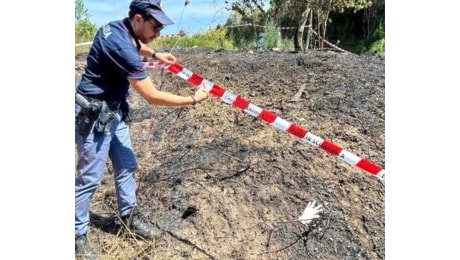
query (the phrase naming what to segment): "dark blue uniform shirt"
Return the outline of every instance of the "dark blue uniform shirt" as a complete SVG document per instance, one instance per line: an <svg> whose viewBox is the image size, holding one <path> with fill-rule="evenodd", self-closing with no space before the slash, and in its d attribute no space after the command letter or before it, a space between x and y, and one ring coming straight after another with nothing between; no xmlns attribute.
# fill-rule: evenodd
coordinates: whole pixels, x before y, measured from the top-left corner
<svg viewBox="0 0 460 260"><path fill-rule="evenodd" d="M123 20L113 21L103 26L98 30L87 58L87 67L77 88L78 93L103 100L110 100L112 101L125 99L128 95L129 83L128 79L145 79L148 75L142 65L142 61L139 50L133 42L130 36L128 25L130 27L128 17Z"/></svg>

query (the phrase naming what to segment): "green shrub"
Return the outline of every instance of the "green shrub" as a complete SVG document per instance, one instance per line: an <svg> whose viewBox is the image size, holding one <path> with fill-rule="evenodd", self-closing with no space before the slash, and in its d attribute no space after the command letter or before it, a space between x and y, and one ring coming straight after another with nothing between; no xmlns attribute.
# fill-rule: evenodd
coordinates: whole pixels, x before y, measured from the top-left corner
<svg viewBox="0 0 460 260"><path fill-rule="evenodd" d="M207 47L217 49L233 49L233 45L232 41L227 38L228 29L220 29L218 30L210 30L200 33L194 35L190 37L174 38L162 38L158 39L153 42L153 46L157 48L186 47Z"/></svg>
<svg viewBox="0 0 460 260"><path fill-rule="evenodd" d="M97 31L97 27L93 24L87 19L75 22L75 39L76 43L91 41L92 41Z"/></svg>
<svg viewBox="0 0 460 260"><path fill-rule="evenodd" d="M265 39L264 48L267 49L271 49L277 47L278 47L278 43L282 44L279 42L279 38L278 31L274 22L269 22L265 30Z"/></svg>
<svg viewBox="0 0 460 260"><path fill-rule="evenodd" d="M256 42L256 36L259 28L249 27L233 27L228 29L229 31L228 36L229 38L233 43L236 49L246 49L255 48L257 47Z"/></svg>
<svg viewBox="0 0 460 260"><path fill-rule="evenodd" d="M370 50L373 52L378 54L382 56L385 56L385 39L381 39L371 44Z"/></svg>
<svg viewBox="0 0 460 260"><path fill-rule="evenodd" d="M356 45L352 48L352 52L359 53L357 54L366 53L374 53L383 56L385 56L385 34L384 19L382 19L379 24L377 28L373 31L371 37L369 37L369 39L362 40Z"/></svg>
<svg viewBox="0 0 460 260"><path fill-rule="evenodd" d="M281 43L281 47L285 50L294 50L294 41L291 37L290 39L288 38L282 38Z"/></svg>

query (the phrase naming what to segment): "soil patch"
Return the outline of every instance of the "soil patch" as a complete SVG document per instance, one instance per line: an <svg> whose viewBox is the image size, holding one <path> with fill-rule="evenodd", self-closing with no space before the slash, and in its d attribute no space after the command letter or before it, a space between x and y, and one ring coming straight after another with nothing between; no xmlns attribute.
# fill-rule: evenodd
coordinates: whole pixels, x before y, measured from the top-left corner
<svg viewBox="0 0 460 260"><path fill-rule="evenodd" d="M95 195L91 209L93 222L89 236L98 253L108 259L352 259L385 259L385 185L376 178L288 134L212 97L204 103L193 107L171 108L148 105L136 92L130 92L132 141L139 160L138 183L138 204L147 217L167 232L163 238L152 243L127 239L116 232L116 197L109 163L103 184ZM385 59L377 56L362 56L332 52L310 52L306 54L283 52L214 51L210 49L197 48L172 50L181 65L250 102L306 129L312 133L378 165L385 169ZM162 70L151 70L151 76L158 89L189 96L194 93L194 88L182 79ZM320 219L316 220L308 227L296 221L308 203L314 199L325 207ZM76 85L84 69L76 68ZM84 61L86 56L78 56L76 61Z"/></svg>

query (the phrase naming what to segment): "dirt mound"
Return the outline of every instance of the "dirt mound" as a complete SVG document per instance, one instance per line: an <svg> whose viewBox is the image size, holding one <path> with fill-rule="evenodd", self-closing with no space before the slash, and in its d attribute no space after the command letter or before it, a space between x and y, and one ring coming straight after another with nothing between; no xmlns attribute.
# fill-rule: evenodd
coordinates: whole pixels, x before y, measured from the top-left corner
<svg viewBox="0 0 460 260"><path fill-rule="evenodd" d="M130 92L132 141L139 160L138 189L139 206L147 217L167 232L162 239L152 242L134 240L117 234L116 198L109 164L103 184L94 197L91 210L93 220L89 237L100 255L109 259L345 259L385 259L385 187L382 182L347 163L214 98L194 107L173 108L150 106L134 92ZM306 54L279 52L232 52L198 49L174 49L173 53L182 66L290 122L295 123L322 138L330 141L357 155L385 168L385 60L376 56L361 56L331 52L310 52ZM190 96L195 90L182 79L162 70L151 70L151 77L159 89ZM308 227L295 221L302 213L308 202L315 199L325 207L320 219L316 220ZM76 84L81 76L82 69L76 69ZM294 97L301 87L305 89L300 96ZM85 57L81 56L75 59L83 62Z"/></svg>

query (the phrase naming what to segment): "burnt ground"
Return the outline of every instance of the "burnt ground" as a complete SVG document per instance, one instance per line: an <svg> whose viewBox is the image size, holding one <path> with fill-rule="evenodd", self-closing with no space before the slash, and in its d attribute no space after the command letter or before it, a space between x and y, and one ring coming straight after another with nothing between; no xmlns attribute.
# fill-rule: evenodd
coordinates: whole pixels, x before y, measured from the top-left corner
<svg viewBox="0 0 460 260"><path fill-rule="evenodd" d="M138 203L145 216L165 231L163 237L154 241L143 241L119 232L116 214L116 196L109 162L104 180L93 199L89 239L102 259L385 259L385 186L380 180L324 152L213 97L194 107L169 108L149 105L135 93L131 91L132 121L131 126L132 142L138 157ZM254 104L266 109L357 155L385 168L385 60L381 57L314 51L304 54L284 52L232 52L197 48L172 50L181 65L232 92L250 100ZM151 77L160 89L184 95L193 95L194 89L182 79L163 70L151 70ZM325 208L320 217L307 227L296 221L311 200L319 201ZM306 87L298 100L292 100L302 86ZM83 70L76 68L76 84ZM84 55L75 59L84 62Z"/></svg>

